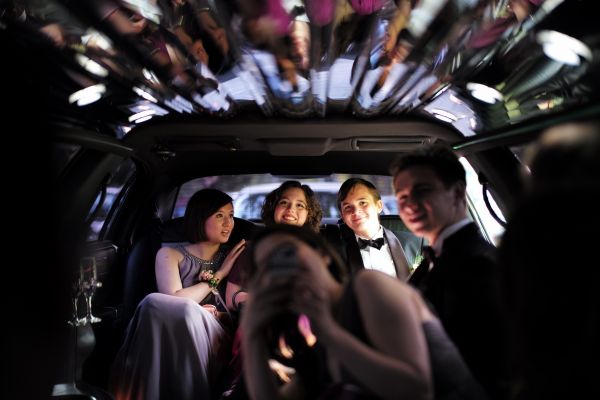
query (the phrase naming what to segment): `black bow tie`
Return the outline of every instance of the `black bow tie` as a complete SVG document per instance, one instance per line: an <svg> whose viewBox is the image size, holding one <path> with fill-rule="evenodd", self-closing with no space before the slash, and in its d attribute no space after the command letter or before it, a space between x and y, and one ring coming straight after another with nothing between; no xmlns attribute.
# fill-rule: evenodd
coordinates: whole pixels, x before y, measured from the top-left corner
<svg viewBox="0 0 600 400"><path fill-rule="evenodd" d="M364 249L368 246L375 247L373 248L380 249L384 244L384 238L382 237L374 240L367 240L360 238L358 238L358 244L360 249Z"/></svg>
<svg viewBox="0 0 600 400"><path fill-rule="evenodd" d="M429 263L434 263L436 262L438 257L436 256L434 251L432 247L430 246L424 246L422 252L424 259Z"/></svg>

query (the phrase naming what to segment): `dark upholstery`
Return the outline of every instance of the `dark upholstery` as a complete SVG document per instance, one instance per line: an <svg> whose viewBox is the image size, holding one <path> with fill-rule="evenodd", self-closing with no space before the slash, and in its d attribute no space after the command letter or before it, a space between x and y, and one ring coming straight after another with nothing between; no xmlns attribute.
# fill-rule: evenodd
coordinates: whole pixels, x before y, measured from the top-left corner
<svg viewBox="0 0 600 400"><path fill-rule="evenodd" d="M148 294L157 291L154 269L156 253L162 245L167 245L171 243L181 243L186 242L183 232L183 218L177 218L165 222L153 221L144 234L133 247L127 260L124 283L124 291L122 313L122 320L126 325L132 316L138 303ZM227 244L235 244L243 238L248 240L260 229L260 225L240 218L235 218L234 229Z"/></svg>
<svg viewBox="0 0 600 400"><path fill-rule="evenodd" d="M418 261L418 257L422 254L422 249L425 244L424 239L418 237L409 230L398 215L380 215L380 221L383 226L392 231L399 240L402 245L404 251L409 265L412 265Z"/></svg>
<svg viewBox="0 0 600 400"><path fill-rule="evenodd" d="M344 260L345 254L344 245L341 234L340 228L338 224L323 224L320 229L320 233L337 252Z"/></svg>
<svg viewBox="0 0 600 400"><path fill-rule="evenodd" d="M410 232L401 219L398 215L380 215L379 219L381 224L388 229L392 231L396 234L399 232Z"/></svg>
<svg viewBox="0 0 600 400"><path fill-rule="evenodd" d="M124 283L124 292L122 312L122 320L126 325L132 316L138 303L148 294L157 291L154 269L155 255L162 245L186 242L183 232L183 218L176 218L163 222L154 220L133 247L127 260ZM416 254L420 254L422 244L421 240L408 231L398 216L388 215L380 217L382 225L391 230L399 237L409 262L413 260ZM262 225L246 220L235 217L235 226L228 243L232 245L237 243L243 238L249 240L260 230ZM343 256L344 252L339 224L324 224L321 228L321 232L334 248Z"/></svg>
<svg viewBox="0 0 600 400"><path fill-rule="evenodd" d="M127 325L138 303L148 294L157 290L154 272L154 263L156 253L161 246L162 228L161 221L157 219L152 221L146 232L134 245L128 256L124 278L124 291L122 313L122 321Z"/></svg>

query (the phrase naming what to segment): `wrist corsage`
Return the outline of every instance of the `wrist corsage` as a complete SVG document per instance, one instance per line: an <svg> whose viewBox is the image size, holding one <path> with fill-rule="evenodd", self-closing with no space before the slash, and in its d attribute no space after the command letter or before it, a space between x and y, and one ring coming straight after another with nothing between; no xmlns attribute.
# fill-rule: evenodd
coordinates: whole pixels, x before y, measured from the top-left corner
<svg viewBox="0 0 600 400"><path fill-rule="evenodd" d="M220 281L220 279L216 277L215 278L215 273L211 270L205 270L200 273L200 282L206 282L209 286L212 289L216 289Z"/></svg>

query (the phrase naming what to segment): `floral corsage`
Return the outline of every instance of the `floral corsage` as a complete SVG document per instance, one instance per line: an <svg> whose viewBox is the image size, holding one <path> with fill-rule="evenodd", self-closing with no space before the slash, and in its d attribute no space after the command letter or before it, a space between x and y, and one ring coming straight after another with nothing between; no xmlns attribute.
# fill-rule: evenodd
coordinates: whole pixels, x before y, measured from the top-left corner
<svg viewBox="0 0 600 400"><path fill-rule="evenodd" d="M219 279L215 277L215 273L211 270L202 270L200 274L200 282L204 282L208 283L209 287L212 289L216 289L220 281Z"/></svg>

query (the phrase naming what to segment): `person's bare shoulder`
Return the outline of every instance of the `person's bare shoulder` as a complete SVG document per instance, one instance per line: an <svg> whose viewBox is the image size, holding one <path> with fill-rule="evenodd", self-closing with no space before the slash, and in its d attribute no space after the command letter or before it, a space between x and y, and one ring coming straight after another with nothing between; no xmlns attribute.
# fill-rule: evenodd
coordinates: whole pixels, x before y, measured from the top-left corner
<svg viewBox="0 0 600 400"><path fill-rule="evenodd" d="M157 264L160 260L162 262L174 260L180 262L183 258L183 254L178 250L172 247L164 246L159 249L156 255Z"/></svg>
<svg viewBox="0 0 600 400"><path fill-rule="evenodd" d="M384 312L387 311L397 310L404 307L409 302L405 301L413 296L413 292L410 286L399 280L377 271L364 270L359 272L353 282L353 289L359 305L366 305L370 307L376 307Z"/></svg>

